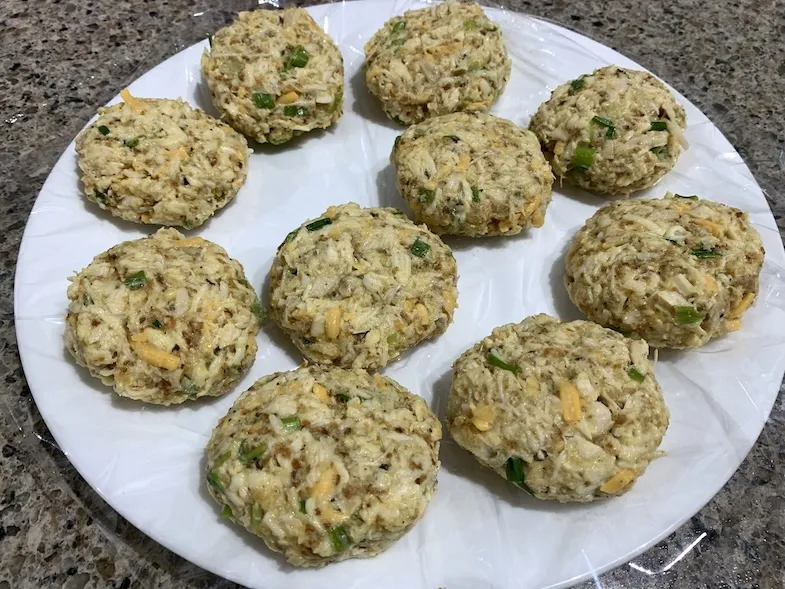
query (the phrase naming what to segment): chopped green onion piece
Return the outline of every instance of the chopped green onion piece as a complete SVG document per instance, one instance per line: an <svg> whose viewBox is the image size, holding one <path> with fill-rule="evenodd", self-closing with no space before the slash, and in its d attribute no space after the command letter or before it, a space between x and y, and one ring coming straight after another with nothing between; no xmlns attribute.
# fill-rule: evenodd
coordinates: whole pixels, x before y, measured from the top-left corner
<svg viewBox="0 0 785 589"><path fill-rule="evenodd" d="M398 341L398 334L396 333L391 333L391 334L387 336L386 340L389 346L390 345L395 345Z"/></svg>
<svg viewBox="0 0 785 589"><path fill-rule="evenodd" d="M475 186L471 186L472 197L472 201L475 202L480 202L481 198L480 197L480 192L479 188Z"/></svg>
<svg viewBox="0 0 785 589"><path fill-rule="evenodd" d="M683 199L695 200L699 200L699 197L696 195L683 195L675 194L675 197Z"/></svg>
<svg viewBox="0 0 785 589"><path fill-rule="evenodd" d="M227 460L231 457L231 450L228 450L216 458L213 464L214 468L216 468L222 465Z"/></svg>
<svg viewBox="0 0 785 589"><path fill-rule="evenodd" d="M215 470L211 470L206 476L206 480L210 486L212 486L216 491L220 493L224 493L225 489L218 475Z"/></svg>
<svg viewBox="0 0 785 589"><path fill-rule="evenodd" d="M260 323L265 321L267 317L267 310L259 301L255 301L251 306L251 311L257 318Z"/></svg>
<svg viewBox="0 0 785 589"><path fill-rule="evenodd" d="M310 56L306 49L302 46L296 46L293 50L286 62L285 69L289 69L293 67L301 68L306 66L309 60Z"/></svg>
<svg viewBox="0 0 785 589"><path fill-rule="evenodd" d="M299 231L299 228L288 233L284 241L284 243L288 243L292 241L295 238Z"/></svg>
<svg viewBox="0 0 785 589"><path fill-rule="evenodd" d="M682 325L698 323L702 321L704 317L704 315L700 313L692 306L677 306L675 309L675 320L677 324L682 324Z"/></svg>
<svg viewBox="0 0 785 589"><path fill-rule="evenodd" d="M328 532L332 546L336 552L343 552L348 549L352 542L351 538L343 525L339 525L329 529Z"/></svg>
<svg viewBox="0 0 785 589"><path fill-rule="evenodd" d="M425 258L432 247L427 243L416 238L410 249L411 254L417 257L421 258Z"/></svg>
<svg viewBox="0 0 785 589"><path fill-rule="evenodd" d="M139 143L139 139L137 138L130 138L132 139L123 140L124 147L125 146L129 148L133 148L137 147Z"/></svg>
<svg viewBox="0 0 785 589"><path fill-rule="evenodd" d="M641 372L634 366L631 366L627 372L629 377L636 382L641 383L645 380L645 375Z"/></svg>
<svg viewBox="0 0 785 589"><path fill-rule="evenodd" d="M105 193L102 192L98 190L94 190L94 198L101 204L106 205L107 203L107 199Z"/></svg>
<svg viewBox="0 0 785 589"><path fill-rule="evenodd" d="M477 29L477 23L474 19L464 20L463 27L464 31L472 31Z"/></svg>
<svg viewBox="0 0 785 589"><path fill-rule="evenodd" d="M210 48L214 47L213 46L213 36L210 34L208 34L207 37Z"/></svg>
<svg viewBox="0 0 785 589"><path fill-rule="evenodd" d="M650 130L655 131L665 131L667 128L667 123L664 121L652 121L651 124Z"/></svg>
<svg viewBox="0 0 785 589"><path fill-rule="evenodd" d="M106 126L102 125L97 127L97 129L100 134L104 136L108 135L110 132L109 128Z"/></svg>
<svg viewBox="0 0 785 589"><path fill-rule="evenodd" d="M157 319L152 322L152 326L157 329L162 329L163 326L162 323L158 320Z"/></svg>
<svg viewBox="0 0 785 589"><path fill-rule="evenodd" d="M310 113L306 107L297 105L286 105L283 110L285 116L290 117L303 117L308 115Z"/></svg>
<svg viewBox="0 0 785 589"><path fill-rule="evenodd" d="M303 514L307 514L306 507L306 500L302 499L299 502L299 512Z"/></svg>
<svg viewBox="0 0 785 589"><path fill-rule="evenodd" d="M343 90L341 87L336 94L331 104L329 111L331 114L337 111L341 105L343 101Z"/></svg>
<svg viewBox="0 0 785 589"><path fill-rule="evenodd" d="M669 150L667 145L662 146L657 146L650 149L651 152L661 159L669 156Z"/></svg>
<svg viewBox="0 0 785 589"><path fill-rule="evenodd" d="M505 472L507 480L519 486L530 494L534 494L530 487L525 482L524 461L522 457L512 456L506 461L505 468Z"/></svg>
<svg viewBox="0 0 785 589"><path fill-rule="evenodd" d="M612 121L608 119L597 116L592 117L592 122L607 128L606 135L607 138L613 138L615 133L615 127Z"/></svg>
<svg viewBox="0 0 785 589"><path fill-rule="evenodd" d="M261 523L263 516L263 511L258 503L253 503L251 511L251 523L254 528L258 527Z"/></svg>
<svg viewBox="0 0 785 589"><path fill-rule="evenodd" d="M336 399L340 402L343 403L347 403L350 401L351 397L345 394L341 393L335 395Z"/></svg>
<svg viewBox="0 0 785 589"><path fill-rule="evenodd" d="M392 33L397 33L405 29L406 25L406 21L400 21L396 23L395 23L392 28Z"/></svg>
<svg viewBox="0 0 785 589"><path fill-rule="evenodd" d="M276 105L275 100L271 94L263 93L259 93L257 92L252 94L252 99L254 103L257 108L273 109Z"/></svg>
<svg viewBox="0 0 785 589"><path fill-rule="evenodd" d="M185 376L181 376L180 384L184 392L189 395L196 395L199 389L195 383L189 378Z"/></svg>
<svg viewBox="0 0 785 589"><path fill-rule="evenodd" d="M723 253L716 249L706 250L708 249L692 249L691 254L701 259L715 258L722 257Z"/></svg>
<svg viewBox="0 0 785 589"><path fill-rule="evenodd" d="M289 416L281 419L282 427L285 431L294 431L302 429L302 426L299 417L295 416Z"/></svg>
<svg viewBox="0 0 785 589"><path fill-rule="evenodd" d="M435 191L423 188L419 189L419 199L421 203L426 204L431 204L435 199Z"/></svg>
<svg viewBox="0 0 785 589"><path fill-rule="evenodd" d="M316 231L328 225L332 224L332 220L326 217L325 218L321 218L314 221L306 225L306 229L311 232Z"/></svg>
<svg viewBox="0 0 785 589"><path fill-rule="evenodd" d="M520 372L520 367L516 365L509 364L500 358L497 351L492 349L487 352L486 359L488 363L496 367L512 372L516 374Z"/></svg>
<svg viewBox="0 0 785 589"><path fill-rule="evenodd" d="M242 440L238 450L238 458L243 465L248 465L254 462L263 455L266 450L265 444L261 444L254 448L249 448L246 440Z"/></svg>
<svg viewBox="0 0 785 589"><path fill-rule="evenodd" d="M394 143L394 148L396 148L399 146L402 136L401 137L400 135L396 137Z"/></svg>
<svg viewBox="0 0 785 589"><path fill-rule="evenodd" d="M574 169L581 171L586 171L593 165L595 156L595 150L591 147L587 145L579 144L576 148L574 153L573 160Z"/></svg>
<svg viewBox="0 0 785 589"><path fill-rule="evenodd" d="M127 277L124 281L124 285L128 288L132 290L136 290L142 288L146 285L146 276L144 270L137 271L139 272L134 273Z"/></svg>
<svg viewBox="0 0 785 589"><path fill-rule="evenodd" d="M571 88L575 90L581 90L584 86L585 84L583 75L577 79L573 80L570 84Z"/></svg>
<svg viewBox="0 0 785 589"><path fill-rule="evenodd" d="M225 504L222 509L221 513L221 517L225 518L229 518L233 516L233 514L232 510L230 506Z"/></svg>
<svg viewBox="0 0 785 589"><path fill-rule="evenodd" d="M392 119L395 122L401 125L406 125L406 123L398 116L393 116Z"/></svg>

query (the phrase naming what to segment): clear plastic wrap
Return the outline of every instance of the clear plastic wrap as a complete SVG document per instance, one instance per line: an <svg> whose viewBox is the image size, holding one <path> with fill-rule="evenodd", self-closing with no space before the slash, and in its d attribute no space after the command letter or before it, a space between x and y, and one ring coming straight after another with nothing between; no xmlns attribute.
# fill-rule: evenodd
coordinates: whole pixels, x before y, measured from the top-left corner
<svg viewBox="0 0 785 589"><path fill-rule="evenodd" d="M257 362L239 386L222 399L170 408L147 407L117 398L72 362L62 342L68 275L86 266L93 256L117 243L149 233L148 228L115 221L81 198L72 144L59 159L33 209L19 255L14 303L19 347L31 391L60 448L93 488L135 526L168 548L208 570L251 587L269 589L325 586L458 589L565 586L624 562L669 533L697 511L722 487L754 443L777 395L785 367L785 252L766 200L739 155L706 117L677 93L688 113L690 148L659 185L635 197L660 197L667 191L699 195L749 211L767 250L758 303L746 315L743 329L692 352L661 352L656 371L671 412L671 424L663 444L664 457L654 462L632 491L618 499L577 506L537 502L482 468L444 434L439 488L422 521L389 551L371 560L350 561L318 570L294 570L243 530L222 520L203 486L203 449L212 428L240 393L262 375L296 366L301 359L272 325L260 332ZM386 119L364 86L362 45L386 19L422 5L409 1L336 3L308 9L342 49L346 72L345 115L336 127L279 149L262 148L252 155L248 180L235 202L194 233L219 243L244 265L250 280L264 292L272 255L289 230L333 204L354 201L361 204L403 207L387 157L400 127ZM486 240L450 239L460 271L458 312L446 335L420 346L383 371L427 400L442 418L450 385L450 365L459 354L499 325L542 311L567 319L579 318L562 285L563 255L572 233L605 201L557 186L543 227L518 237ZM510 83L492 112L523 125L555 86L608 63L637 68L633 62L591 40L541 20L490 8L487 14L501 24L514 69ZM198 65L207 41L182 51L133 83L131 93L145 97L180 97L214 114ZM32 430L22 415L8 414L22 429Z"/></svg>

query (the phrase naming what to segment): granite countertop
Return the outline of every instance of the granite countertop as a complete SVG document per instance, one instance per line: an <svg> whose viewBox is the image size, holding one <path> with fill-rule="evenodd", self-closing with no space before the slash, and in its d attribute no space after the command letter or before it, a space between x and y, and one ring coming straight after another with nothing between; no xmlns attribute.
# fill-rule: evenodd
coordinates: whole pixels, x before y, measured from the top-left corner
<svg viewBox="0 0 785 589"><path fill-rule="evenodd" d="M0 589L110 587L222 588L235 587L170 553L123 520L82 480L55 445L34 405L21 368L15 342L12 303L13 274L21 235L34 199L57 158L95 110L134 78L172 54L229 22L236 11L257 5L252 0L217 2L203 0L117 1L108 0L3 0L0 12L0 167L2 210L0 221L0 342L3 349L0 380ZM633 0L581 0L507 0L505 7L551 19L615 48L667 80L706 113L737 147L766 193L781 232L785 226L785 154L785 10L779 0L640 2ZM708 505L670 537L633 561L580 588L785 588L785 405L781 393L770 419L755 447L729 483Z"/></svg>

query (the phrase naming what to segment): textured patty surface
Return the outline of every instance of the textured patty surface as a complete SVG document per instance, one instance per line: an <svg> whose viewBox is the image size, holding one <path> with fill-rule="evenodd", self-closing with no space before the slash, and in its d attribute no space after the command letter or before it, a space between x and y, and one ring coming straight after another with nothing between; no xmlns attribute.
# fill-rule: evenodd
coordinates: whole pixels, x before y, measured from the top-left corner
<svg viewBox="0 0 785 589"><path fill-rule="evenodd" d="M389 20L365 45L366 63L366 81L369 89L380 101L383 109L390 118L404 124L416 123L429 117L458 111L486 112L502 93L510 76L511 62L504 46L500 27L488 19L479 5L445 2L427 8L408 11L403 15Z"/></svg>
<svg viewBox="0 0 785 589"><path fill-rule="evenodd" d="M424 401L390 379L362 371L312 366L264 377L243 394L216 427L207 448L207 481L210 494L223 508L223 514L262 539L273 550L281 552L294 566L318 566L349 558L373 556L385 550L419 521L435 491L441 426Z"/></svg>
<svg viewBox="0 0 785 589"><path fill-rule="evenodd" d="M459 358L453 368L453 383L448 405L448 426L455 441L474 455L480 463L539 498L563 501L587 501L624 494L658 454L657 450L668 425L669 415L648 357L648 346L641 340L633 340L588 321L561 322L546 315L536 315L518 324L503 325Z"/></svg>
<svg viewBox="0 0 785 589"><path fill-rule="evenodd" d="M662 83L649 73L608 66L558 87L532 118L530 128L538 137L556 175L581 188L609 195L624 195L653 186L674 166L683 148L688 146L682 135L687 123L685 112Z"/></svg>
<svg viewBox="0 0 785 589"><path fill-rule="evenodd" d="M66 318L65 341L76 361L122 396L150 403L169 405L204 396L217 396L226 392L253 364L257 347L255 338L260 325L261 309L256 295L245 278L242 266L217 245L198 237L186 238L174 229L161 229L151 237L125 242L97 256L87 267L72 278L68 289L69 311Z"/></svg>
<svg viewBox="0 0 785 589"><path fill-rule="evenodd" d="M741 315L755 302L759 288L759 277L765 254L758 232L749 224L748 215L740 210L693 196L682 197L670 195L658 200L630 200L615 202L599 210L577 233L567 255L565 282L570 298L594 322L643 338L655 347L685 348L701 346L710 339L741 328Z"/></svg>
<svg viewBox="0 0 785 589"><path fill-rule="evenodd" d="M543 224L546 209L550 201L553 178L550 166L542 154L538 140L530 131L517 127L510 121L486 114L455 113L429 119L406 130L396 142L390 159L396 168L399 191L414 212L415 221L425 223L434 233L472 236L516 234L528 226L539 227Z"/></svg>
<svg viewBox="0 0 785 589"><path fill-rule="evenodd" d="M426 339L443 333L452 320L457 300L457 266L451 251L439 238L423 226L417 226L401 212L390 208L362 208L353 203L328 209L319 219L307 222L293 231L279 248L271 269L270 290L271 298L270 315L290 337L306 358L314 362L349 367L374 369L381 368L409 348Z"/></svg>
<svg viewBox="0 0 785 589"><path fill-rule="evenodd" d="M344 82L343 59L335 43L303 8L288 8L280 11L262 10L240 13L234 23L218 31L212 39L211 46L202 56L201 69L210 89L215 106L230 125L257 142L279 144L314 129L326 128L338 121L343 111L343 88Z"/></svg>
<svg viewBox="0 0 785 589"><path fill-rule="evenodd" d="M76 148L81 176L87 198L115 216L128 221L191 228L201 225L213 214L232 200L246 179L249 152L245 138L227 125L179 100L136 98L123 91L124 102L100 109L98 119L77 137Z"/></svg>

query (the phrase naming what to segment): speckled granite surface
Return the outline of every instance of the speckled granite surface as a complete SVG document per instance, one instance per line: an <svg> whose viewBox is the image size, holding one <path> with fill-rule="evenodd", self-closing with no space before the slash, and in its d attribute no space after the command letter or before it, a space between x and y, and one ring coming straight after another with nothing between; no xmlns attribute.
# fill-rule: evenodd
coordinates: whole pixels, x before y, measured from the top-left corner
<svg viewBox="0 0 785 589"><path fill-rule="evenodd" d="M84 482L55 447L34 406L19 363L13 329L12 288L17 249L33 200L58 156L96 108L141 73L230 20L234 11L251 6L252 1L161 0L156 2L96 0L4 0L0 5L0 211L0 344L2 351L0 378L0 589L63 587L69 589L88 587L222 588L235 587L168 552L116 515ZM641 2L630 0L537 1L511 0L505 6L551 19L614 47L666 79L708 114L746 159L772 205L781 231L785 225L785 100L785 7L780 0ZM580 587L631 588L785 588L785 405L782 394L755 448L721 494L672 536L634 561ZM674 560L698 539L697 545L674 564Z"/></svg>

